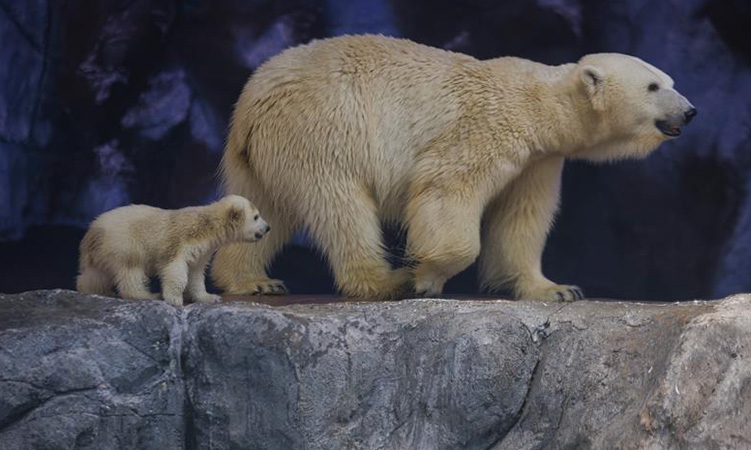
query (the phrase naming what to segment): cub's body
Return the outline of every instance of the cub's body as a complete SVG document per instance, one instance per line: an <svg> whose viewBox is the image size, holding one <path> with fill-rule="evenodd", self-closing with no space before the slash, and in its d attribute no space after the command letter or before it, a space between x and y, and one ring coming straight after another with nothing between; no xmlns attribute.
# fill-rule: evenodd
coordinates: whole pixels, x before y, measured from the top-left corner
<svg viewBox="0 0 751 450"><path fill-rule="evenodd" d="M90 226L80 245L80 274L77 280L77 289L84 294L112 295L114 286L122 298L141 299L157 299L156 295L148 291L148 278L154 276L161 279L163 299L174 305L182 305L184 290L196 302L214 302L219 300L219 296L206 293L204 270L215 250L229 242L258 240L266 233L268 226L258 215L256 208L246 199L239 196L229 196L211 205L171 210L166 210L144 205L131 205L115 209L99 216Z"/></svg>

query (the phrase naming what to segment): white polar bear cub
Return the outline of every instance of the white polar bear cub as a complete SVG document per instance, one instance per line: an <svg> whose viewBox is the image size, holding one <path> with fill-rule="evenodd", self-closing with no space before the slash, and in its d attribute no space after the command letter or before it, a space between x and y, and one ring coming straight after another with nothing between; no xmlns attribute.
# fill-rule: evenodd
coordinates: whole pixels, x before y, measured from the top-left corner
<svg viewBox="0 0 751 450"><path fill-rule="evenodd" d="M205 268L214 251L222 245L232 242L255 242L262 238L270 229L253 204L241 196L229 195L210 205L171 210L166 210L144 205L132 205L118 208L100 215L90 226L80 245L80 274L77 279L77 291L87 294L112 295L114 285L123 299L157 299L156 295L148 291L149 276L158 276L161 282L163 299L175 306L183 305L183 292L196 302L218 302L221 296L207 293L205 286Z"/></svg>
<svg viewBox="0 0 751 450"><path fill-rule="evenodd" d="M479 258L481 285L490 291L508 285L518 299L571 300L583 296L576 286L556 284L542 275L541 260L545 241L558 206L561 171L567 157L597 161L644 157L666 140L675 137L696 112L690 102L675 90L670 76L635 57L619 54L592 54L574 63L552 66L507 56L483 61L464 55L384 36L341 36L288 49L265 63L248 81L236 105L222 164L227 192L253 197L276 233L255 246L233 244L219 250L211 273L217 285L230 293L283 291L281 281L269 279L266 270L272 259L296 229L306 230L330 262L339 289L346 295L358 297L397 297L406 284L419 294L438 296L445 282ZM401 225L407 232L407 253L415 265L394 270L385 256L381 223Z"/></svg>

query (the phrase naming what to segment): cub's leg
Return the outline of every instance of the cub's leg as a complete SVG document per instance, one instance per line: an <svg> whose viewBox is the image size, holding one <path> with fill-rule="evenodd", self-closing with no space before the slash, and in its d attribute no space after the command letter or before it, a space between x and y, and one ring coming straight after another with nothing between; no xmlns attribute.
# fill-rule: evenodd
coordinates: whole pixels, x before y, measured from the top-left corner
<svg viewBox="0 0 751 450"><path fill-rule="evenodd" d="M409 210L408 249L409 255L417 261L417 266L413 269L414 289L417 294L432 296L440 295L447 280L467 268L477 257L480 251L480 226L481 206L474 201L451 195L440 194L436 192L413 198L410 202Z"/></svg>
<svg viewBox="0 0 751 450"><path fill-rule="evenodd" d="M560 188L563 158L551 157L538 162L524 170L487 209L484 227L482 252L480 258L480 280L483 288L492 291L507 285L511 287L516 298L558 301L571 301L583 298L582 292L577 286L559 285L549 280L542 274L541 263L545 242L559 204Z"/></svg>
<svg viewBox="0 0 751 450"><path fill-rule="evenodd" d="M216 303L221 301L221 296L208 293L205 286L205 269L212 255L208 254L190 265L188 269L188 275L187 294L193 301L207 303Z"/></svg>
<svg viewBox="0 0 751 450"><path fill-rule="evenodd" d="M115 282L119 295L125 299L146 299L155 300L159 297L148 290L148 285L149 279L143 267L124 267L116 271L115 278Z"/></svg>
<svg viewBox="0 0 751 450"><path fill-rule="evenodd" d="M114 286L112 278L103 270L93 267L86 267L77 278L76 283L76 288L78 292L85 294L108 296L112 296L114 292L113 288Z"/></svg>
<svg viewBox="0 0 751 450"><path fill-rule="evenodd" d="M166 302L174 306L183 306L183 294L186 288L188 281L188 266L185 260L178 258L167 264L162 270L160 274L160 278L162 290L162 296Z"/></svg>
<svg viewBox="0 0 751 450"><path fill-rule="evenodd" d="M268 268L278 252L290 238L295 228L291 222L282 218L270 208L260 209L264 219L271 225L271 231L262 239L256 243L235 243L224 246L218 251L211 268L212 281L227 294L249 294L282 295L288 292L282 280L270 279L267 274Z"/></svg>
<svg viewBox="0 0 751 450"><path fill-rule="evenodd" d="M310 203L305 215L306 225L316 243L326 255L332 269L338 289L345 295L351 297L382 298L392 298L404 292L409 280L408 272L403 269L393 270L385 257L385 249L382 239L382 233L375 203L368 193L362 189L341 181L336 191L341 197L331 192L310 192L309 197Z"/></svg>

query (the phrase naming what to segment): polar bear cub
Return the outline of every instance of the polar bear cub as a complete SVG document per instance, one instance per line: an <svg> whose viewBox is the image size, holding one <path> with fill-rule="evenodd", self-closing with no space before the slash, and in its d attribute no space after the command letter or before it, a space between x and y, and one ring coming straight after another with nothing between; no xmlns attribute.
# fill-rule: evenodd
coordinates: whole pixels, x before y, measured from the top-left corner
<svg viewBox="0 0 751 450"><path fill-rule="evenodd" d="M220 246L232 242L257 242L271 229L253 204L245 198L237 195L229 195L210 205L170 210L166 210L144 205L132 205L118 208L100 215L90 226L80 245L80 274L77 278L77 291L87 294L112 295L115 285L120 296L127 299L157 299L157 295L150 292L148 286L149 276L158 276L161 282L163 299L173 305L182 305L184 292L195 302L218 302L221 296L206 292L204 271L212 255Z"/></svg>

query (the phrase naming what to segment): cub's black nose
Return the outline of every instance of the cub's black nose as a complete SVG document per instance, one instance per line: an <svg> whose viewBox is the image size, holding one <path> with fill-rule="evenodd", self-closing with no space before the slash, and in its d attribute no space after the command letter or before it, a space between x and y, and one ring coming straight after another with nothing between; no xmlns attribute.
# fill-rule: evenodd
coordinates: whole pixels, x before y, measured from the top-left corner
<svg viewBox="0 0 751 450"><path fill-rule="evenodd" d="M271 227L267 224L265 228L265 229L264 233L268 233L271 229Z"/></svg>
<svg viewBox="0 0 751 450"><path fill-rule="evenodd" d="M688 124L698 113L697 109L693 107L692 106L689 110L684 113L685 119L685 123Z"/></svg>

